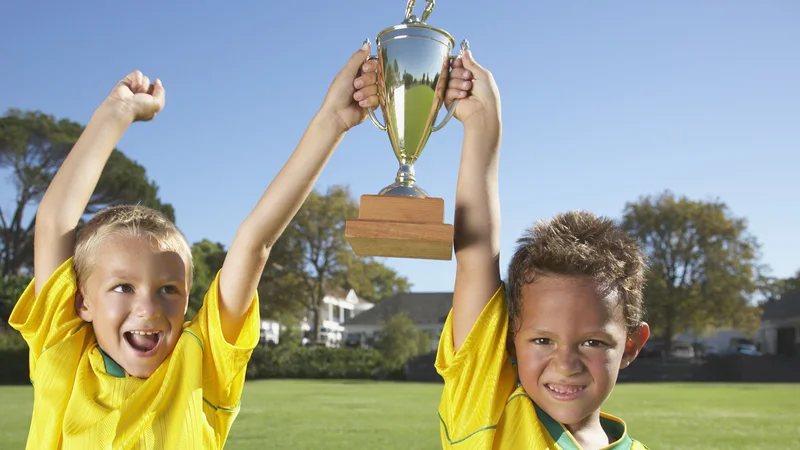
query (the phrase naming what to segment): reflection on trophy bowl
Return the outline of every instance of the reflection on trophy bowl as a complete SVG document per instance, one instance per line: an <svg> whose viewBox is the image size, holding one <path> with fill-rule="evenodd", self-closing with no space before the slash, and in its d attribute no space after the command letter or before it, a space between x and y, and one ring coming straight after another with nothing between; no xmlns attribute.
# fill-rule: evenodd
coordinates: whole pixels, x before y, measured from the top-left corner
<svg viewBox="0 0 800 450"><path fill-rule="evenodd" d="M442 105L449 75L451 52L455 43L453 38L449 33L422 23L405 23L383 30L377 37L378 57L378 94L385 125L381 126L371 112L371 117L378 127L386 130L396 157L400 164L395 183L383 189L380 194L422 197L427 197L426 193L415 184L414 164L419 158L432 132L442 128L452 115L451 111L439 126L433 126Z"/></svg>

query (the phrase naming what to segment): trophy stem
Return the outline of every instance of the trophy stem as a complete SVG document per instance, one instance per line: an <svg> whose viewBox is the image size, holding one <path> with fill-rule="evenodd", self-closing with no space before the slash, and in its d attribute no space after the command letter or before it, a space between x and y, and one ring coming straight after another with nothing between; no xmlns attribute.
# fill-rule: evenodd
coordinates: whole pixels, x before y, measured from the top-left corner
<svg viewBox="0 0 800 450"><path fill-rule="evenodd" d="M415 172L413 164L400 164L396 177L396 182L379 191L379 195L384 195L405 196L421 198L427 198L428 194L423 189L419 188L416 184Z"/></svg>

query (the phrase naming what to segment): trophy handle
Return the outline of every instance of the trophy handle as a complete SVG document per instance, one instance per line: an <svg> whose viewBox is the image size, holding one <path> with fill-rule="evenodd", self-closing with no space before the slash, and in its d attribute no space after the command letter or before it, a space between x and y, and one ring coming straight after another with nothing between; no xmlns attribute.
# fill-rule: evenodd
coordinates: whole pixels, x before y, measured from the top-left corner
<svg viewBox="0 0 800 450"><path fill-rule="evenodd" d="M442 129L453 116L457 106L458 100L454 100L447 114L440 124L432 127L431 131L434 132L439 130Z"/></svg>
<svg viewBox="0 0 800 450"><path fill-rule="evenodd" d="M374 108L367 108L368 114L371 120L376 127L382 131L386 131L387 129L386 125L381 124L374 112ZM378 61L378 56L372 56L370 55L367 59L367 61Z"/></svg>

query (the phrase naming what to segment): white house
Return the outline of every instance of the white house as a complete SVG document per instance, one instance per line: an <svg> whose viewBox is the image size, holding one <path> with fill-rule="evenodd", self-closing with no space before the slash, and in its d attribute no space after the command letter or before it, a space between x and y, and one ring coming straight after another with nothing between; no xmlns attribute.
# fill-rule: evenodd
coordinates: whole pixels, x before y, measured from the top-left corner
<svg viewBox="0 0 800 450"><path fill-rule="evenodd" d="M279 322L273 320L261 319L260 344L265 345L277 345L279 342L280 333L283 327Z"/></svg>
<svg viewBox="0 0 800 450"><path fill-rule="evenodd" d="M358 297L355 290L351 289L345 295L327 294L323 299L323 305L320 312L321 326L320 339L329 347L339 347L344 337L345 329L343 325L346 321L351 319L366 311L370 310L374 305ZM304 344L308 342L311 336L311 332L313 327L313 315L309 312L307 312L301 325L301 329L304 336Z"/></svg>
<svg viewBox="0 0 800 450"><path fill-rule="evenodd" d="M442 292L440 293L411 293L397 294L387 298L378 303L372 308L346 321L344 325L348 339L363 336L368 340L375 337L383 327L383 323L395 315L404 311L419 329L428 332L432 338L432 351L436 350L446 318L452 306L453 292Z"/></svg>

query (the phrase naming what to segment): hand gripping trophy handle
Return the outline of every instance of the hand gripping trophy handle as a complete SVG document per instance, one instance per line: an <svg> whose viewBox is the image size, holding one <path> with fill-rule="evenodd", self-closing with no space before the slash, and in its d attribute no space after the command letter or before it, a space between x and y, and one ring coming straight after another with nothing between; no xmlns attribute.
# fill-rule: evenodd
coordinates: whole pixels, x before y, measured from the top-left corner
<svg viewBox="0 0 800 450"><path fill-rule="evenodd" d="M439 125L434 125L431 129L432 132L440 131L454 115L458 101L459 100L454 100L449 109L446 115ZM368 114L373 124L382 131L386 131L387 129L386 125L381 123L377 117L374 108L368 108ZM451 64L457 58L462 56L469 48L469 41L465 39L461 42L459 55L455 57L450 56ZM378 62L378 56L374 56L370 55L367 59L367 61L373 61ZM429 1L429 8L427 6L425 11L429 13L428 8L432 9L433 1ZM410 0L409 4L412 9L414 0ZM369 39L364 42L368 43Z"/></svg>

